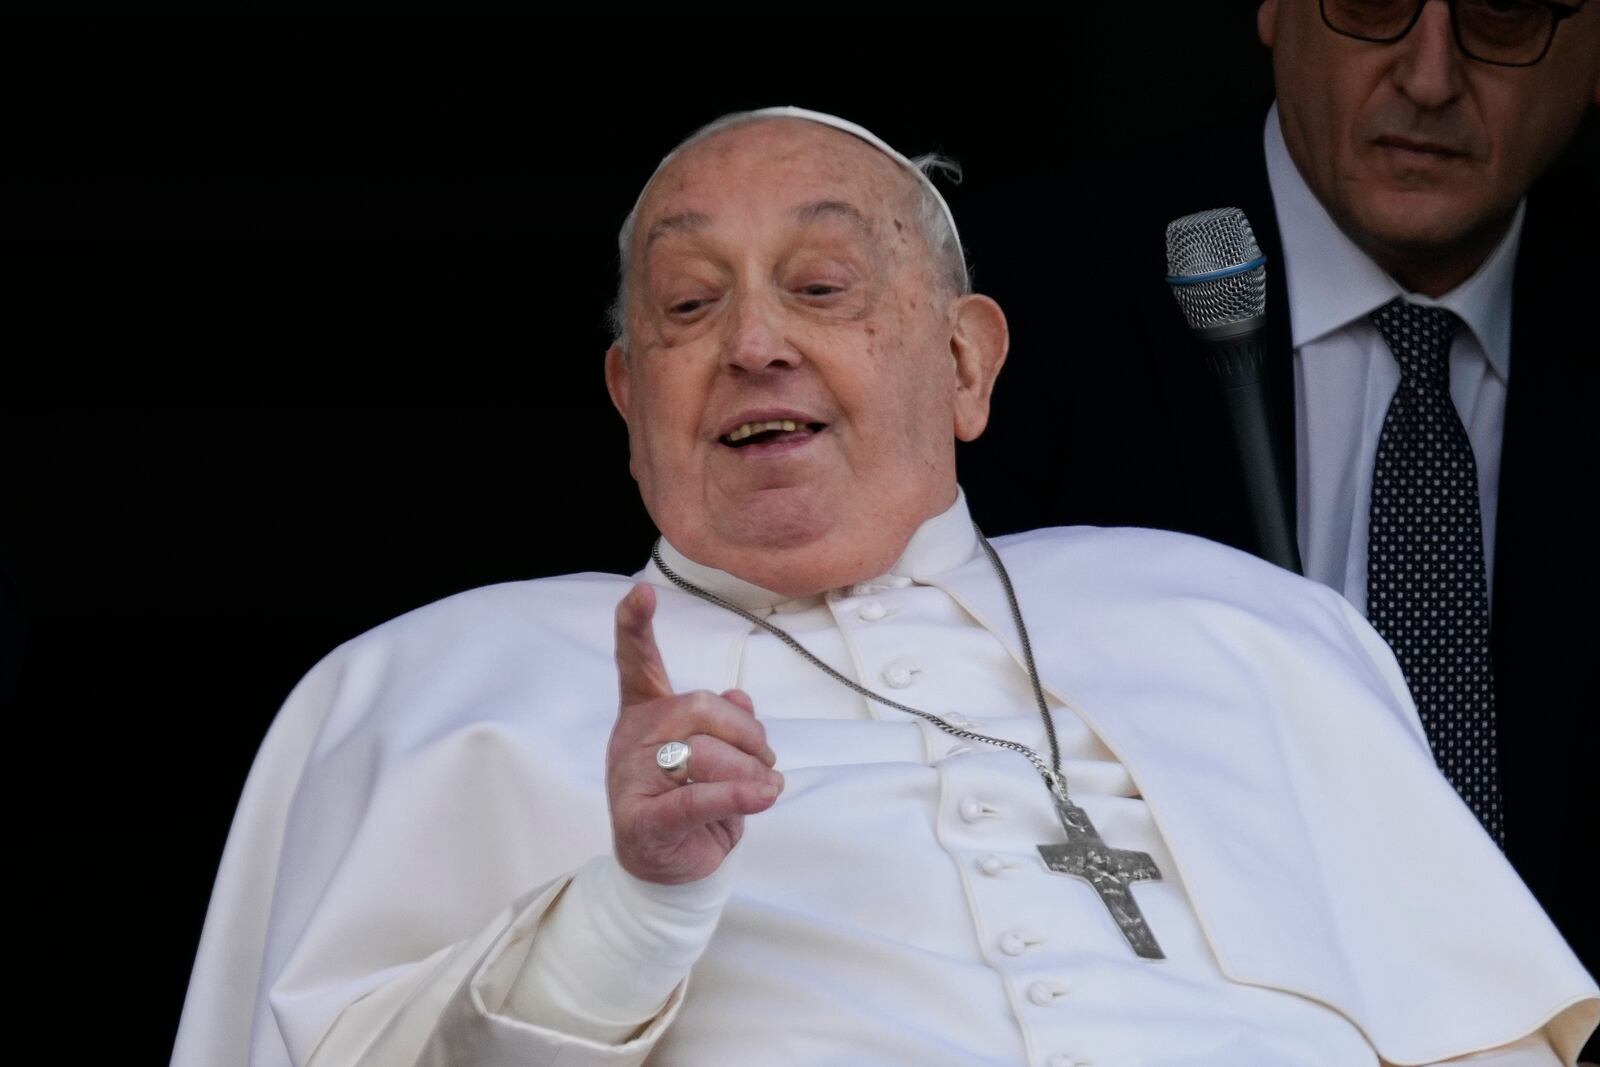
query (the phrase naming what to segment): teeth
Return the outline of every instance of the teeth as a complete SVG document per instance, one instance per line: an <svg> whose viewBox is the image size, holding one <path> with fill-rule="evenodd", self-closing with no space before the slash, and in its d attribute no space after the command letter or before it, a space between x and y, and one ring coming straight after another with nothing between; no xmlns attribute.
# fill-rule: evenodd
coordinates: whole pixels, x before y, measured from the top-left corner
<svg viewBox="0 0 1600 1067"><path fill-rule="evenodd" d="M727 435L727 440L731 442L737 442L758 433L777 430L786 431L794 431L801 425L792 420L770 420L761 422L751 422L743 424Z"/></svg>

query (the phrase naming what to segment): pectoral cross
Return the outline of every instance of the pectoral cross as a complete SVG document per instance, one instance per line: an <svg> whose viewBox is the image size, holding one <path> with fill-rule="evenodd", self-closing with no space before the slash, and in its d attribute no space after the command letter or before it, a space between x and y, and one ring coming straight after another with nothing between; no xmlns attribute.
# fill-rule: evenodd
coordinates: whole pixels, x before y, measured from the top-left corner
<svg viewBox="0 0 1600 1067"><path fill-rule="evenodd" d="M1159 869L1148 853L1110 848L1103 841L1085 811L1060 794L1055 799L1058 815L1068 838L1067 844L1038 845L1038 850L1049 870L1085 879L1105 904L1115 922L1137 955L1148 960L1165 958L1129 890L1132 882L1162 879Z"/></svg>

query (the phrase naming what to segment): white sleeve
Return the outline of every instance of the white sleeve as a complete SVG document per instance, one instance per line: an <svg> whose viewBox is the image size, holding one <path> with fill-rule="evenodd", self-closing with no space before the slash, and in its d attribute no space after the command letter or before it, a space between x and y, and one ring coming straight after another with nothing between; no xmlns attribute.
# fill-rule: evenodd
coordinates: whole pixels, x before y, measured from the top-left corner
<svg viewBox="0 0 1600 1067"><path fill-rule="evenodd" d="M508 1012L526 1021L556 1031L610 1043L625 1041L656 1017L709 943L732 887L734 855L707 879L675 886L649 884L630 875L609 855L594 859L580 871L545 920L505 1003Z"/></svg>
<svg viewBox="0 0 1600 1067"><path fill-rule="evenodd" d="M342 1010L307 1059L307 1067L458 1067L463 1064L592 1067L641 1064L677 1013L687 971L711 937L732 880L728 862L714 877L682 887L652 887L625 874L609 856L590 862L572 878L551 883L508 908L471 940L444 950Z"/></svg>
<svg viewBox="0 0 1600 1067"><path fill-rule="evenodd" d="M562 963L561 952L531 956L554 906L592 857L607 850L609 827L604 799L567 750L553 755L525 744L516 729L474 718L401 749L381 730L348 729L394 692L427 691L416 678L393 681L389 650L375 645L332 657L314 669L290 697L259 754L229 838L172 1060L174 1067L304 1067L531 1064L562 1063L562 1067L640 1063L669 1024L681 995L681 973L667 982L665 1004L656 992L663 975L686 970L710 934L692 935L692 914L714 927L723 896L678 911L683 956L636 989L654 999L634 1018L644 1029L628 1040L604 1041L522 1017L531 1002L559 1014L559 1005L538 995ZM575 895L569 917L580 932L592 910L627 912L628 896L602 894L594 907ZM601 1022L619 1022L632 997L600 1010ZM554 921L555 945L575 940ZM582 960L573 981L601 981L584 969ZM348 730L335 745L324 740L331 730ZM535 964L526 983L518 982L530 957ZM446 687L450 678L429 679L427 686Z"/></svg>

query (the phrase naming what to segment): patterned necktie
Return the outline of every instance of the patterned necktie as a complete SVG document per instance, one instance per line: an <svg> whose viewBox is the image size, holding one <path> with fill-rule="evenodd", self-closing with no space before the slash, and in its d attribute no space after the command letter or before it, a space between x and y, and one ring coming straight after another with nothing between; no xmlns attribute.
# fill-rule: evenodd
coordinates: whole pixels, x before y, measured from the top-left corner
<svg viewBox="0 0 1600 1067"><path fill-rule="evenodd" d="M1372 314L1372 321L1400 364L1401 381L1382 424L1374 467L1369 522L1368 618L1394 651L1409 686L1439 767L1496 841L1504 846L1496 741L1494 681L1489 642L1490 627L1476 467L1471 445L1449 393L1448 355L1459 320L1445 309L1417 306L1397 299Z"/></svg>

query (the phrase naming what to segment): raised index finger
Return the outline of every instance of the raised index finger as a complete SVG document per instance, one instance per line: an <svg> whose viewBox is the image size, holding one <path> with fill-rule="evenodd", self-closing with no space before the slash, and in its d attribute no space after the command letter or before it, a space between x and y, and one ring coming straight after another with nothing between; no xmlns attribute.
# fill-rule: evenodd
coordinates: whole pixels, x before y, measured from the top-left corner
<svg viewBox="0 0 1600 1067"><path fill-rule="evenodd" d="M633 587L616 608L615 653L619 679L620 705L626 707L673 694L670 682L653 635L652 620L656 604L654 589L643 582Z"/></svg>

